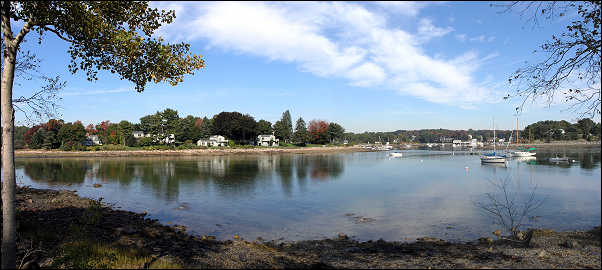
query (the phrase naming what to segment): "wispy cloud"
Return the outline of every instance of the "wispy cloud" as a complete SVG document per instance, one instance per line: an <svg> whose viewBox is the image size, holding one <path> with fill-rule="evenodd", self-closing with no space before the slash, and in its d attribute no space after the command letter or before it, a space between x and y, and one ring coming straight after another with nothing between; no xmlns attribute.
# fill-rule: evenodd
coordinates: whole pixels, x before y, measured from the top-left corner
<svg viewBox="0 0 602 270"><path fill-rule="evenodd" d="M152 2L154 6L164 9L175 9L178 15L175 22L161 29L159 34L173 41L184 41L203 40L212 48L264 57L272 61L279 61L297 64L300 70L324 77L337 77L347 79L350 85L362 87L378 86L395 90L402 94L416 97L432 102L467 108L482 102L497 102L489 98L493 90L483 85L473 75L476 70L486 59L471 51L449 59L435 58L429 55L422 46L429 40L444 36L453 31L451 27L436 26L429 18L419 19L417 29L404 29L389 26L381 9L368 9L366 5L344 2L315 2L310 4L298 3L227 2L205 3L174 3ZM408 16L418 16L422 3L379 3L383 5L400 8L394 12L402 12L404 7L408 9L404 14Z"/></svg>
<svg viewBox="0 0 602 270"><path fill-rule="evenodd" d="M87 90L73 91L63 92L62 95L65 96L73 96L92 95L100 95L117 93L130 92L134 92L135 90L131 88L117 88L119 89L98 90Z"/></svg>

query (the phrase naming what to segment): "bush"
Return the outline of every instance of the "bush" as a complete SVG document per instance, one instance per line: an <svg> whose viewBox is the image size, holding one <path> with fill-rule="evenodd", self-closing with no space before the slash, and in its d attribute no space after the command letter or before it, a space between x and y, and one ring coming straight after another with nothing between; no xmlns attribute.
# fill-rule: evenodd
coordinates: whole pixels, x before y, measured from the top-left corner
<svg viewBox="0 0 602 270"><path fill-rule="evenodd" d="M144 137L142 138L138 141L138 145L141 146L145 147L146 146L152 146L153 144L153 139L148 137Z"/></svg>
<svg viewBox="0 0 602 270"><path fill-rule="evenodd" d="M127 146L132 147L137 146L138 143L136 139L133 135L130 134L126 139L125 143L126 145Z"/></svg>
<svg viewBox="0 0 602 270"><path fill-rule="evenodd" d="M85 148L81 143L77 142L69 141L64 143L60 146L60 150L67 151L82 151L86 150L86 146Z"/></svg>

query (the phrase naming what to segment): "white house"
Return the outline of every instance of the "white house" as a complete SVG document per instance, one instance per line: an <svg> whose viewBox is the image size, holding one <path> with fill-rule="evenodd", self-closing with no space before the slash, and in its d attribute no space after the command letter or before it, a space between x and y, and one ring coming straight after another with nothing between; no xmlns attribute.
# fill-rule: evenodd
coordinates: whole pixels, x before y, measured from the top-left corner
<svg viewBox="0 0 602 270"><path fill-rule="evenodd" d="M272 134L273 135L258 135L256 144L259 146L279 146L279 139L277 138Z"/></svg>
<svg viewBox="0 0 602 270"><path fill-rule="evenodd" d="M145 135L143 131L133 131L132 134L134 138L138 139L144 137Z"/></svg>
<svg viewBox="0 0 602 270"><path fill-rule="evenodd" d="M218 135L214 135L209 137L209 140L203 139L198 140L197 142L197 146L203 146L207 147L211 146L214 147L223 146L227 146L228 144L228 140L226 140L224 136Z"/></svg>
<svg viewBox="0 0 602 270"><path fill-rule="evenodd" d="M161 142L166 144L170 144L175 142L175 134L169 134L169 135L162 139Z"/></svg>
<svg viewBox="0 0 602 270"><path fill-rule="evenodd" d="M89 146L98 145L102 145L102 143L99 138L98 135L88 135L85 141L84 140L84 145Z"/></svg>

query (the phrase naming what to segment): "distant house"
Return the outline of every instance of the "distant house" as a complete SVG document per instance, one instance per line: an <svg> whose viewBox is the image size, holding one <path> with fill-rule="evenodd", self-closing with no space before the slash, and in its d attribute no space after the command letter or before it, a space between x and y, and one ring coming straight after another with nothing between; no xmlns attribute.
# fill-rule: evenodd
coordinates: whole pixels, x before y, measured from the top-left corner
<svg viewBox="0 0 602 270"><path fill-rule="evenodd" d="M144 132L142 131L133 131L132 133L133 137L137 139L142 138L145 136Z"/></svg>
<svg viewBox="0 0 602 270"><path fill-rule="evenodd" d="M161 143L170 144L175 143L175 134L171 133L173 134L170 134L166 136L161 140L160 141Z"/></svg>
<svg viewBox="0 0 602 270"><path fill-rule="evenodd" d="M102 143L99 138L98 135L88 135L84 142L84 145L89 146L98 145L102 145Z"/></svg>
<svg viewBox="0 0 602 270"><path fill-rule="evenodd" d="M259 146L279 146L279 139L275 137L275 135L271 134L273 135L258 135L256 144Z"/></svg>
<svg viewBox="0 0 602 270"><path fill-rule="evenodd" d="M228 141L224 136L218 135L212 135L214 136L210 136L208 140L206 139L201 139L197 141L197 146L202 146L209 147L209 146L213 147L226 146L228 145Z"/></svg>

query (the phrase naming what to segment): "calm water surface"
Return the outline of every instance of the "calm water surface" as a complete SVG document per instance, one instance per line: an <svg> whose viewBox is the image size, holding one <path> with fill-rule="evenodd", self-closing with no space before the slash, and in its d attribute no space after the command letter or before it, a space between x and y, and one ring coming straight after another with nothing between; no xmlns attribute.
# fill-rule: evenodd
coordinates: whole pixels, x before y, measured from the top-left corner
<svg viewBox="0 0 602 270"><path fill-rule="evenodd" d="M80 195L93 198L99 197L121 209L144 212L166 224L183 224L191 233L213 235L221 239L229 239L236 233L249 240L259 237L269 240L282 238L290 240L331 238L338 233L345 233L358 239L413 240L418 237L429 236L456 241L470 240L490 235L493 230L501 228L500 221L486 214L478 205L491 205L492 199L503 196L503 187L516 207L525 205L531 195L540 206L526 214L523 220L524 227L542 227L560 230L588 229L601 223L601 190L600 147L560 148L548 150L540 149L536 159L511 159L506 167L481 164L478 156L459 151L406 150L402 158L390 159L386 152L366 152L331 154L299 154L158 158L93 158L17 159L17 181L22 185L44 188L77 190ZM572 162L556 164L546 161L557 154L568 156ZM103 184L101 188L92 188L95 183Z"/></svg>

